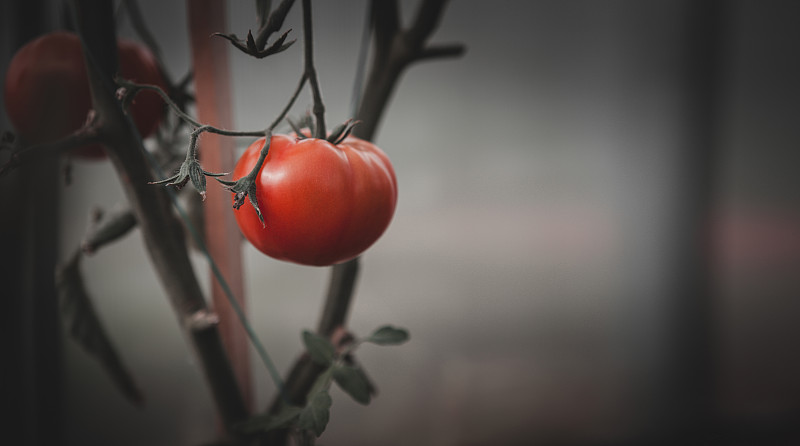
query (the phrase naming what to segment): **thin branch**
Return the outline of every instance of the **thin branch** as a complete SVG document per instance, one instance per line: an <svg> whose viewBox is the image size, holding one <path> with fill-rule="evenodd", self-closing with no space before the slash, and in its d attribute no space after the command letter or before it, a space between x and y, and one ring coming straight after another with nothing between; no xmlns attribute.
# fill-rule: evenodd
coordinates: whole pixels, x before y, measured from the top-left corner
<svg viewBox="0 0 800 446"><path fill-rule="evenodd" d="M300 79L296 88L287 104L281 112L270 125L267 129L267 131L274 131L274 130L286 116L296 101L305 84L308 79L308 75L304 72Z"/></svg>
<svg viewBox="0 0 800 446"><path fill-rule="evenodd" d="M246 131L238 131L222 129L213 126L207 125L202 125L194 130L192 133L196 133L199 134L205 132L217 134L224 136L235 137L259 137L264 136L266 130Z"/></svg>
<svg viewBox="0 0 800 446"><path fill-rule="evenodd" d="M268 128L262 130L242 131L231 130L219 128L211 125L201 123L194 118L187 114L158 86L145 84L138 84L122 79L117 79L117 84L131 91L126 92L126 100L132 100L140 91L147 90L156 92L167 104L177 116L194 127L198 133L206 132L218 134L223 136L238 137L259 137L263 136L268 132L273 131L280 123L294 104L301 90L308 78L305 72L301 77L298 85L286 106Z"/></svg>
<svg viewBox="0 0 800 446"><path fill-rule="evenodd" d="M35 145L24 147L12 153L9 159L4 164L0 166L0 177L14 169L20 165L37 156L63 154L77 148L97 143L104 143L104 137L94 123L88 123L87 125L67 136L55 142Z"/></svg>
<svg viewBox="0 0 800 446"><path fill-rule="evenodd" d="M102 218L102 212L98 210L95 211L96 216L92 225L91 225L80 246L83 253L89 255L93 254L100 248L106 245L114 242L126 235L137 225L136 215L128 208L123 210L116 212L106 218Z"/></svg>
<svg viewBox="0 0 800 446"><path fill-rule="evenodd" d="M313 61L313 40L312 23L311 0L303 0L302 4L303 14L304 50L304 59L305 73L311 86L313 98L313 113L316 119L315 133L314 138L324 139L326 135L326 128L324 115L325 111L325 107L323 103L315 69Z"/></svg>
<svg viewBox="0 0 800 446"><path fill-rule="evenodd" d="M460 44L450 44L448 45L431 45L424 49L415 57L415 61L420 61L432 59L437 59L459 57L465 53L466 49L464 45Z"/></svg>

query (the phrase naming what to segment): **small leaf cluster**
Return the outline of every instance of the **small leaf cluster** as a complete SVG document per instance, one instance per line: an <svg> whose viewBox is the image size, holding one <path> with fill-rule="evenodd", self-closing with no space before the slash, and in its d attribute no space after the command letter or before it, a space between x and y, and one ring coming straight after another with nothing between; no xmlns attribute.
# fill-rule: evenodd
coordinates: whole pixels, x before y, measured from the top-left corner
<svg viewBox="0 0 800 446"><path fill-rule="evenodd" d="M181 165L177 174L163 180L148 183L153 184L171 186L175 186L178 190L183 187L191 180L192 184L205 201L206 195L206 176L217 177L228 175L228 173L214 173L204 170L197 159L197 142L200 134L209 128L205 126L194 130L190 135L190 146L185 159Z"/></svg>
<svg viewBox="0 0 800 446"><path fill-rule="evenodd" d="M238 426L240 431L251 434L280 428L293 427L303 432L308 432L317 437L321 436L327 426L332 400L329 390L332 383L336 383L342 390L360 404L368 405L376 392L375 388L364 371L353 358L353 353L360 344L369 343L380 345L400 345L410 338L407 330L387 325L377 329L368 337L354 340L345 348L339 351L328 339L309 331L303 331L302 339L310 359L315 363L326 368L316 380L308 394L306 406L302 407L284 404L278 413L261 415L252 418Z"/></svg>
<svg viewBox="0 0 800 446"><path fill-rule="evenodd" d="M284 0L272 11L270 1L262 0L256 2L259 21L259 28L257 32L257 37L254 37L252 30L248 30L246 39L241 39L235 34L214 33L213 36L221 37L232 43L234 47L247 54L258 59L282 52L289 48L297 40L286 41L291 29L284 32L272 43L268 45L268 38L281 28L286 17L295 0Z"/></svg>

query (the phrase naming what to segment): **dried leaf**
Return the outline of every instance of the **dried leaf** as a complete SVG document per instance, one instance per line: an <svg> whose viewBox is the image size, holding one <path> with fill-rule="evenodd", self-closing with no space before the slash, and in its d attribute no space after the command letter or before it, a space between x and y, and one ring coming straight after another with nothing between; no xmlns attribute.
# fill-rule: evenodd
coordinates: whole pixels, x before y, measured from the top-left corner
<svg viewBox="0 0 800 446"><path fill-rule="evenodd" d="M72 260L58 271L56 279L62 315L71 336L91 355L99 361L114 383L127 399L135 405L140 406L144 403L144 397L117 353L94 308L87 292L79 267L80 255L75 255Z"/></svg>

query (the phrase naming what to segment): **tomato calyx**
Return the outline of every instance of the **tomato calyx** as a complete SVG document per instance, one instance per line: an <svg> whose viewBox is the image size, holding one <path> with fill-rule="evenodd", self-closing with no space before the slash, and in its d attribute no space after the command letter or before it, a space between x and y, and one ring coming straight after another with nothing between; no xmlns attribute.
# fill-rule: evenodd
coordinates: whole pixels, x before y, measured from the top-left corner
<svg viewBox="0 0 800 446"><path fill-rule="evenodd" d="M245 176L236 181L227 181L216 178L218 182L224 185L227 189L235 194L233 207L238 210L244 203L245 197L249 198L249 201L256 212L259 219L263 227L265 227L264 219L261 211L259 207L256 191L256 180L259 172L268 153L272 136L270 132L266 132L265 141L264 145L261 149L259 157L252 170Z"/></svg>
<svg viewBox="0 0 800 446"><path fill-rule="evenodd" d="M348 119L348 120L336 127L326 139L326 140L334 145L338 145L345 139L349 136L355 126L363 122L359 120Z"/></svg>
<svg viewBox="0 0 800 446"><path fill-rule="evenodd" d="M258 45L251 31L249 29L247 38L243 40L238 38L236 34L225 34L218 32L211 35L221 37L231 42L235 47L243 52L256 58L261 59L271 55L283 52L296 42L296 39L292 40L287 43L285 42L289 34L292 30L290 29L285 32L268 47L265 40L263 45Z"/></svg>
<svg viewBox="0 0 800 446"><path fill-rule="evenodd" d="M343 123L335 127L325 139L327 141L334 145L337 145L344 141L351 133L354 127L363 121L358 120L348 119ZM310 116L306 116L299 124L287 118L287 121L294 132L298 140L301 140L311 138L314 133L314 123Z"/></svg>
<svg viewBox="0 0 800 446"><path fill-rule="evenodd" d="M163 180L151 182L148 184L174 186L178 189L183 188L190 180L195 188L200 194L204 201L206 196L206 176L217 177L228 175L228 173L214 173L204 170L197 159L197 140L199 136L201 128L192 132L190 136L190 146L185 159L181 165L177 174Z"/></svg>

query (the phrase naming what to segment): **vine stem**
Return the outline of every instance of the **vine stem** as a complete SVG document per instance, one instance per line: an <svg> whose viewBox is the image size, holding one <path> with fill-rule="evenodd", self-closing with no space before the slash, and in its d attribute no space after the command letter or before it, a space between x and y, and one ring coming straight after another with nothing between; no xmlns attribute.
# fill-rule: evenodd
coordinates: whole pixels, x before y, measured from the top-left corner
<svg viewBox="0 0 800 446"><path fill-rule="evenodd" d="M381 117L388 104L401 73L413 62L445 57L454 57L463 54L465 48L459 44L440 46L427 46L426 42L435 29L443 13L446 0L423 0L418 7L416 17L409 29L403 30L400 26L398 1L394 0L372 0L370 6L374 48L373 62L367 77L367 81L355 117L363 122L353 130L353 135L366 140L373 140ZM329 337L338 329L345 326L358 275L360 257L352 260L333 266L326 299L317 330L320 335ZM310 360L309 355L302 355L293 366L286 380L287 393L293 402L302 402L311 387L323 369ZM277 445L286 442L286 431L274 433L274 441ZM270 412L275 413L281 409L281 400L274 400Z"/></svg>
<svg viewBox="0 0 800 446"><path fill-rule="evenodd" d="M303 22L304 44L304 73L308 80L311 87L313 100L313 110L316 121L314 138L325 139L326 135L325 115L325 107L322 98L316 72L313 61L313 40L312 21L311 0L302 0Z"/></svg>
<svg viewBox="0 0 800 446"><path fill-rule="evenodd" d="M309 78L307 73L304 72L299 82L288 103L281 112L269 126L263 130L241 131L225 129L206 124L202 124L197 120L186 113L158 86L146 84L138 84L124 80L117 80L121 86L133 89L132 96L134 96L140 92L145 90L152 91L158 94L173 111L177 116L194 127L193 133L200 134L206 132L232 137L261 137L275 129L286 116L296 101L305 83Z"/></svg>
<svg viewBox="0 0 800 446"><path fill-rule="evenodd" d="M179 117L197 129L202 129L199 133L208 132L218 134L223 136L238 137L259 137L264 135L265 130L251 131L239 131L224 129L201 123L197 120L186 113L170 98L168 94L159 87L154 85L144 84L138 84L124 80L118 80L118 83L123 87L132 89L131 95L131 99L141 91L147 90L157 93L173 111Z"/></svg>

